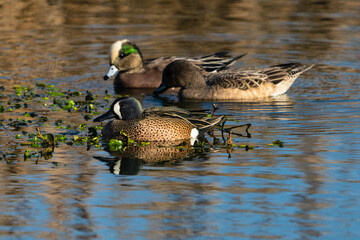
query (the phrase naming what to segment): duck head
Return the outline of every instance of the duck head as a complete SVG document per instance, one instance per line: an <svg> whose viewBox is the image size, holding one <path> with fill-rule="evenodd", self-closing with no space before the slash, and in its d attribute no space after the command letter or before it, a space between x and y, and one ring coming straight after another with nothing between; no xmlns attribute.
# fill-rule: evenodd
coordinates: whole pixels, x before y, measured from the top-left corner
<svg viewBox="0 0 360 240"><path fill-rule="evenodd" d="M104 77L104 81L110 78L119 72L130 73L138 71L143 67L143 61L142 54L140 50L135 43L125 39L123 40L119 40L112 44L109 51L109 62L110 66L108 72Z"/></svg>
<svg viewBox="0 0 360 240"><path fill-rule="evenodd" d="M117 98L112 104L109 110L104 114L98 117L93 120L95 122L101 122L105 120L114 118L118 120L131 120L135 119L143 112L142 107L139 101L133 97L120 97L122 98Z"/></svg>
<svg viewBox="0 0 360 240"><path fill-rule="evenodd" d="M162 81L161 85L153 92L153 95L156 96L166 91L167 89L175 87L181 87L182 89L189 88L197 88L205 86L205 81L203 77L205 70L204 70L188 61L184 60L175 60L166 66L164 70L163 69Z"/></svg>

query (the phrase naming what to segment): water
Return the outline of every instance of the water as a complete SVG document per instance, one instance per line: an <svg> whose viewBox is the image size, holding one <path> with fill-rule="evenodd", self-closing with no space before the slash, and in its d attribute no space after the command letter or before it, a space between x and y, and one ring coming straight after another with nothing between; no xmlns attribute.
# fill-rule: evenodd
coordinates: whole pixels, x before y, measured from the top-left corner
<svg viewBox="0 0 360 240"><path fill-rule="evenodd" d="M165 56L199 56L226 50L236 54L249 53L235 67L260 66L296 61L317 64L313 69L301 75L286 95L260 101L240 102L218 102L180 101L171 92L160 99L151 98L151 90L123 91L129 94L143 97L144 106L174 105L189 109L212 109L212 104L217 103L220 108L216 113L228 115L228 126L251 123L250 138L239 128L233 142L236 146L230 154L226 149L220 131L216 130L213 137L207 136L208 142L216 144L202 152L184 152L146 153L137 157L106 151L101 148L87 149L86 145L69 145L62 143L56 147L51 158L32 158L24 161L24 151L31 148L21 145L15 137L23 131L35 134L38 125L43 133L64 134L69 130L56 128L54 122L60 118L67 124L95 124L84 120L84 113L53 112L41 103L33 102L28 109L21 108L0 114L0 145L2 157L0 163L0 235L2 239L203 239L356 239L360 237L359 223L360 205L359 122L360 30L359 5L358 1L181 1L177 2L165 1L30 1L6 1L0 5L0 67L1 105L14 98L13 85L34 87L35 83L45 82L63 90L80 91L84 95L87 89L98 96L99 111L104 112L107 106L105 89L111 94L110 101L115 97L111 81L103 82L102 77L108 69L107 56L108 48L115 40L127 38L137 42L146 58ZM49 118L48 125L34 122L28 126L13 127L8 125L8 118L15 119L30 111ZM284 142L284 147L272 146L275 139ZM255 148L247 150L239 145L247 145Z"/></svg>

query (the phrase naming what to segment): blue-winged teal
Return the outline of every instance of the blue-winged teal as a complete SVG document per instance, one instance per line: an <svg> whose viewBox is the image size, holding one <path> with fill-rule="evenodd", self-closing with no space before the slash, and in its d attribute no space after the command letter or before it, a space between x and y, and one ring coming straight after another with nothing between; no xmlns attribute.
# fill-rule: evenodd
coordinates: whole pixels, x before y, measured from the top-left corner
<svg viewBox="0 0 360 240"><path fill-rule="evenodd" d="M94 122L100 122L107 119L116 118L105 125L102 131L103 137L107 139L124 139L124 134L132 140L141 141L174 141L184 139L196 138L220 122L223 118L223 116L209 117L205 114L201 114L191 113L183 109L172 107L155 107L142 109L142 107L139 101L133 97L122 97L115 100L111 106L110 110L104 114L94 119Z"/></svg>
<svg viewBox="0 0 360 240"><path fill-rule="evenodd" d="M187 61L183 60L176 60L168 65L163 72L163 77L161 85L152 94L157 95L164 92L169 88L176 87L181 87L179 94L180 98L203 99L240 99L247 100L279 95L285 93L290 87L299 75L314 66L297 63L291 63L276 65L260 69L244 70L229 69L225 71L214 73L205 73L202 69Z"/></svg>
<svg viewBox="0 0 360 240"><path fill-rule="evenodd" d="M171 62L178 59L186 59L190 61L209 72L217 70L225 70L237 60L247 54L234 57L229 57L228 52L220 52L196 59L173 57L163 57L154 59L144 60L141 52L138 46L133 42L125 39L114 42L112 45L109 52L109 61L110 67L107 73L104 77L104 81L117 74L114 81L114 86L121 88L155 88L159 86L161 82L163 69Z"/></svg>

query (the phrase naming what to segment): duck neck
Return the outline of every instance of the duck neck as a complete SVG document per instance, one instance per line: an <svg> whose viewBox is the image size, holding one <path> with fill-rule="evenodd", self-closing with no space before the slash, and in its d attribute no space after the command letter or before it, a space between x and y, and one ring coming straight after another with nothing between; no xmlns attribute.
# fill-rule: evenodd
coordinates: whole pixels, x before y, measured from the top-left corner
<svg viewBox="0 0 360 240"><path fill-rule="evenodd" d="M185 84L183 85L183 89L201 89L205 87L206 85L206 83L202 74L198 71L195 72L187 73L188 77L187 75L186 77L187 79ZM190 77L188 74L191 74Z"/></svg>
<svg viewBox="0 0 360 240"><path fill-rule="evenodd" d="M134 73L139 72L142 68L143 64L142 66L142 62L140 66L135 66L137 67L130 68L123 70L120 71L121 74L128 73Z"/></svg>

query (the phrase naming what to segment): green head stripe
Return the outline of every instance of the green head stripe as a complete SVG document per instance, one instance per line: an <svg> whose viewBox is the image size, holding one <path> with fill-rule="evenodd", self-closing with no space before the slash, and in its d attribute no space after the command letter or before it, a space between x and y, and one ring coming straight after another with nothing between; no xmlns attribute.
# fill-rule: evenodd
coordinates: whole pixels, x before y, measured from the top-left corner
<svg viewBox="0 0 360 240"><path fill-rule="evenodd" d="M138 50L133 46L129 44L125 45L122 47L122 49L124 54L127 55L131 54L132 53L138 53Z"/></svg>

